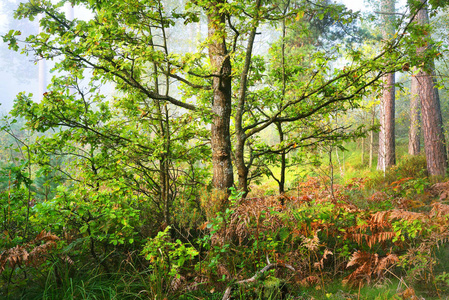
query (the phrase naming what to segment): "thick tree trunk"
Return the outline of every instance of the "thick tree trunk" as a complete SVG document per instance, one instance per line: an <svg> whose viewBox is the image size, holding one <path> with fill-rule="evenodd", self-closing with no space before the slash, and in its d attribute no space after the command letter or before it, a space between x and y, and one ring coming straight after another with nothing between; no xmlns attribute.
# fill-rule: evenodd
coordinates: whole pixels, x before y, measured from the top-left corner
<svg viewBox="0 0 449 300"><path fill-rule="evenodd" d="M379 152L377 169L384 171L395 164L395 95L395 76L394 73L385 75L384 78L383 95L381 105L381 124L379 138ZM393 23L394 25L395 0L382 0L381 4L382 8L384 28L383 33L383 38L386 40L390 39L394 34L394 30Z"/></svg>
<svg viewBox="0 0 449 300"><path fill-rule="evenodd" d="M233 171L231 157L230 123L231 111L231 64L225 41L226 35L225 14L219 11L219 4L225 2L221 0L219 1L211 1L207 7L208 19L208 34L210 41L208 47L210 59L214 74L218 75L213 77L213 96L212 111L214 115L211 130L212 163L213 167L213 185L216 190L227 193L229 188L233 185Z"/></svg>
<svg viewBox="0 0 449 300"><path fill-rule="evenodd" d="M422 127L424 138L424 142L427 164L427 168L430 175L445 175L447 168L447 160L445 144L445 140L443 132L441 111L438 92L434 86L433 62L424 61L424 67L419 72L416 77L418 84L418 93L421 105L422 121ZM424 4L416 16L417 24L428 24L429 22L425 0L419 0ZM423 46L418 48L417 53L418 57L423 55L426 50L427 42L421 41Z"/></svg>
<svg viewBox="0 0 449 300"><path fill-rule="evenodd" d="M447 160L445 144L445 139L443 132L438 92L434 88L432 75L424 71L420 71L418 75L417 75L420 82L419 89L419 96L421 101L422 113L422 127L424 138L424 143L427 162L427 168L430 175L445 175L447 167Z"/></svg>
<svg viewBox="0 0 449 300"><path fill-rule="evenodd" d="M409 140L409 144L408 153L411 155L418 155L420 152L420 99L418 94L419 84L417 76L412 76L411 81L411 87L410 110L410 119Z"/></svg>

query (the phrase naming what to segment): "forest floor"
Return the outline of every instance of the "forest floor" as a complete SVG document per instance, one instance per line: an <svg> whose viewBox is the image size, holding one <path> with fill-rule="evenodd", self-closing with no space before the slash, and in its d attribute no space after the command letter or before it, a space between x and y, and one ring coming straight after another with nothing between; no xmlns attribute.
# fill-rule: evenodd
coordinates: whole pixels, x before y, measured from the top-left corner
<svg viewBox="0 0 449 300"><path fill-rule="evenodd" d="M294 299L298 300L327 299L449 299L449 180L442 178L430 178L426 175L424 158L418 157L405 160L384 174L378 173L368 178L354 178L338 185L328 177L321 176L307 177L285 195L274 195L263 185L254 187L248 198L242 200L236 192L230 197L231 203L227 209L188 231L179 227L170 232L170 226L163 229L156 236L141 243L116 247L99 262L90 258L87 239L82 236L63 247L52 247L63 240L48 232L35 239L32 250L17 246L1 254L0 265L4 271L0 280L9 284L4 299L194 299ZM19 268L8 269L8 263Z"/></svg>

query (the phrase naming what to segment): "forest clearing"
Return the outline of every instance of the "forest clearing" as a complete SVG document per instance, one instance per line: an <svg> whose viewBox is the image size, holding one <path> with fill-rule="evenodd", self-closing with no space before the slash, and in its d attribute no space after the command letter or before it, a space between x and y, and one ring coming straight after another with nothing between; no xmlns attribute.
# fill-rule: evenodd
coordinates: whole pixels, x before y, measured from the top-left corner
<svg viewBox="0 0 449 300"><path fill-rule="evenodd" d="M0 120L0 299L311 299L449 299L449 180L448 171L449 107L448 78L449 2L436 0L369 0L361 11L356 11L348 1L310 0L31 0L27 2L1 1L0 27L5 48L0 48L0 63L20 85L21 91L12 99L7 98L11 83L2 83L4 105L14 101ZM23 57L33 61L34 70L22 62Z"/></svg>

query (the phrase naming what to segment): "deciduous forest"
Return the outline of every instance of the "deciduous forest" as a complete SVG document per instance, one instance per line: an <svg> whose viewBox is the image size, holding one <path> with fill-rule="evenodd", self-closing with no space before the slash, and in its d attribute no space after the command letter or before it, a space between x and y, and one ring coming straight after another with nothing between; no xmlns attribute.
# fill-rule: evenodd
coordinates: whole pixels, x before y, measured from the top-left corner
<svg viewBox="0 0 449 300"><path fill-rule="evenodd" d="M12 100L2 91L2 102L15 101L0 121L0 299L449 299L449 193L448 156L449 100L448 83L449 1L440 0L369 0L362 11L351 8L350 1L310 0L33 0L23 2L2 0L1 9L8 23L2 40L8 49L0 50L0 65L21 82L20 91ZM18 59L19 55L40 70L36 75Z"/></svg>

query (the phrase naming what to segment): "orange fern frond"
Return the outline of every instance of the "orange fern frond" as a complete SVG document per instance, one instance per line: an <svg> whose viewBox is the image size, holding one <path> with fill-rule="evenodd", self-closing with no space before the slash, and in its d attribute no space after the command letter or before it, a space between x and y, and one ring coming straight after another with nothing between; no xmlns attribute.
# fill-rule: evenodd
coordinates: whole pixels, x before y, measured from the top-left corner
<svg viewBox="0 0 449 300"><path fill-rule="evenodd" d="M350 260L347 265L347 268L354 266L358 266L358 268L351 274L344 278L343 284L348 284L352 286L363 284L364 282L369 283L375 274L378 280L385 275L385 270L389 267L400 260L398 258L395 254L388 254L387 256L380 258L377 253L370 253L362 251L356 251L352 256Z"/></svg>
<svg viewBox="0 0 449 300"><path fill-rule="evenodd" d="M431 218L432 216L439 217L445 216L449 214L449 205L440 203L441 202L437 202L432 204L432 209L430 213Z"/></svg>
<svg viewBox="0 0 449 300"><path fill-rule="evenodd" d="M354 252L350 260L347 265L347 268L357 264L360 265L361 265L368 261L371 261L373 257L372 258L373 254L363 251L359 251L361 250Z"/></svg>
<svg viewBox="0 0 449 300"><path fill-rule="evenodd" d="M46 260L47 256L51 250L57 247L57 241L59 241L58 237L50 232L42 231L31 241L26 244L22 245L18 245L3 252L0 256L0 274L5 270L6 264L12 269L18 266L27 265L32 265L36 266L42 263Z"/></svg>
<svg viewBox="0 0 449 300"><path fill-rule="evenodd" d="M28 253L24 247L20 245L18 245L5 251L0 255L0 273L2 273L5 269L6 265L9 265L9 267L14 269L17 266L19 266L27 262L29 254Z"/></svg>
<svg viewBox="0 0 449 300"><path fill-rule="evenodd" d="M373 234L373 239L378 243L383 243L387 241L391 241L396 235L396 233L392 231L388 231L383 232L380 232L374 235Z"/></svg>
<svg viewBox="0 0 449 300"><path fill-rule="evenodd" d="M426 215L422 213L413 212L400 209L395 209L393 210L392 210L390 215L389 217L390 221L396 219L403 219L409 221L419 220L423 220L426 219Z"/></svg>
<svg viewBox="0 0 449 300"><path fill-rule="evenodd" d="M364 242L365 239L365 242L368 235L363 233L354 233L352 234L347 234L345 237L345 239L351 239L357 243L358 245L362 245Z"/></svg>
<svg viewBox="0 0 449 300"><path fill-rule="evenodd" d="M380 259L374 271L377 275L378 278L382 277L384 274L384 272L387 268L396 263L399 262L399 259L397 255L393 254L388 254L388 255Z"/></svg>
<svg viewBox="0 0 449 300"><path fill-rule="evenodd" d="M369 223L377 227L381 228L386 227L391 225L389 221L388 220L388 216L390 213L390 211L380 211L371 215L371 217Z"/></svg>

